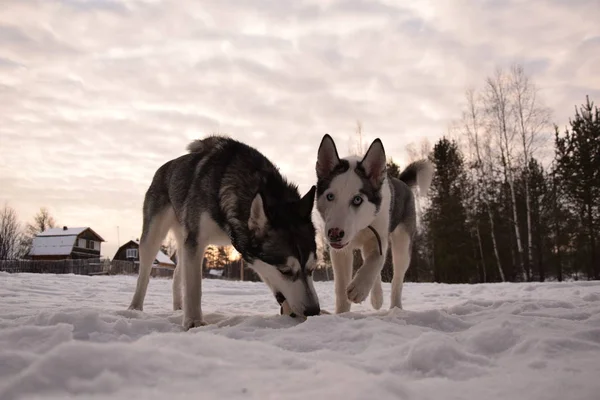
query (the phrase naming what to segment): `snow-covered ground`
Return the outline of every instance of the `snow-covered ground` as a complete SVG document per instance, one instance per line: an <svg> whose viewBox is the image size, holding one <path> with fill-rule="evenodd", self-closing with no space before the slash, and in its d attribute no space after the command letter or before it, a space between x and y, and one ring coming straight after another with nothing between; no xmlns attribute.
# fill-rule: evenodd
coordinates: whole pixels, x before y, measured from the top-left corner
<svg viewBox="0 0 600 400"><path fill-rule="evenodd" d="M181 312L171 312L171 280L151 279L143 313L126 311L135 287L136 277L98 277L0 273L0 399L169 399L328 399L461 399L600 400L600 282L467 285L405 284L404 311L373 311L368 301L344 315L324 315L301 322L278 315L279 308L263 283L203 280L203 309L209 325L183 333L180 328ZM323 308L333 312L333 284L329 282L316 284ZM389 285L385 285L386 297L385 308L389 303Z"/></svg>

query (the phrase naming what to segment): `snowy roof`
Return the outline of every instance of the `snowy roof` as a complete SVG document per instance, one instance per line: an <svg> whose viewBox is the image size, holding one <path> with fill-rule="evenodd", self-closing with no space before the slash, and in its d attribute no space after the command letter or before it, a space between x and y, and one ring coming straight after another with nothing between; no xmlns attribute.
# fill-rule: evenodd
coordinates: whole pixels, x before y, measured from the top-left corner
<svg viewBox="0 0 600 400"><path fill-rule="evenodd" d="M175 266L175 264L163 251L159 250L156 256L156 260L161 264L165 264Z"/></svg>
<svg viewBox="0 0 600 400"><path fill-rule="evenodd" d="M70 236L58 236L42 237L38 236L33 238L32 245L29 255L33 256L38 255L70 255L77 237L75 234Z"/></svg>
<svg viewBox="0 0 600 400"><path fill-rule="evenodd" d="M88 229L97 236L102 242L104 239L89 227L76 227L64 229L64 227L61 228L50 228L42 232L37 235L39 237L45 237L66 236L70 236L74 235L76 236Z"/></svg>
<svg viewBox="0 0 600 400"><path fill-rule="evenodd" d="M73 228L68 228L65 230L62 228L50 228L38 234L37 236L70 236L74 235L76 236L83 232L85 230L89 228L87 227L77 227Z"/></svg>
<svg viewBox="0 0 600 400"><path fill-rule="evenodd" d="M155 258L155 259L158 263L163 264L175 266L176 264L169 258L167 254L166 254L161 250L159 250ZM131 241L135 243L139 246L140 243L139 240L133 240Z"/></svg>

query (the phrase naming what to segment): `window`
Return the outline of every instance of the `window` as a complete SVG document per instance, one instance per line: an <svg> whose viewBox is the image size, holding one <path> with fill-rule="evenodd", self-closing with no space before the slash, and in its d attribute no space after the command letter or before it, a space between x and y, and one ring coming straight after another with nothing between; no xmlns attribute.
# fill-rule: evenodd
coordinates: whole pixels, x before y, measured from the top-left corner
<svg viewBox="0 0 600 400"><path fill-rule="evenodd" d="M134 248L128 248L130 249L126 249L126 258L132 258L137 259L138 257L138 249Z"/></svg>
<svg viewBox="0 0 600 400"><path fill-rule="evenodd" d="M88 249L94 250L95 248L95 242L92 240L87 240L86 247Z"/></svg>

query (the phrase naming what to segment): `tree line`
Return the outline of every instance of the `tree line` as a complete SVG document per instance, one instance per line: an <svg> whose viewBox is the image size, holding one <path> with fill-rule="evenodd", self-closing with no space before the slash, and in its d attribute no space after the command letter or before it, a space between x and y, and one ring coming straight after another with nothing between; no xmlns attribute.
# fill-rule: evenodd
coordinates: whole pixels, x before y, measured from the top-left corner
<svg viewBox="0 0 600 400"><path fill-rule="evenodd" d="M435 143L428 156L436 168L424 213L407 279L420 279L451 283L462 283L580 279L600 279L597 231L600 219L600 112L588 97L575 111L567 126L562 128L550 122L552 113L542 103L536 86L520 65L516 65L507 71L499 70L485 81L482 89L466 91L464 110L451 135L443 137Z"/></svg>

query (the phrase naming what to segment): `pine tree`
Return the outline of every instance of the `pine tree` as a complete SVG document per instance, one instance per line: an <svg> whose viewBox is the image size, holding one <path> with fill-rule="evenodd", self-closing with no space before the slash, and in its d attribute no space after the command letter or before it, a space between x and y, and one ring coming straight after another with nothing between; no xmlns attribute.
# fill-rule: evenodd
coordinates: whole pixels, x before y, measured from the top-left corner
<svg viewBox="0 0 600 400"><path fill-rule="evenodd" d="M600 112L586 96L586 104L581 106L579 110L576 109L575 118L570 121L570 131L567 127L563 136L559 134L559 128L555 126L556 172L558 180L564 187L564 192L577 211L585 236L588 255L586 264L588 279L600 279L599 259L597 253L597 233L600 209L600 147Z"/></svg>
<svg viewBox="0 0 600 400"><path fill-rule="evenodd" d="M465 204L465 194L466 176L463 158L455 141L450 141L444 137L435 144L431 158L436 168L436 173L433 178L430 195L431 204L426 213L424 218L429 229L430 242L432 246L434 273L435 282L458 283L467 283L477 281L477 271L473 257L473 244L467 222Z"/></svg>

